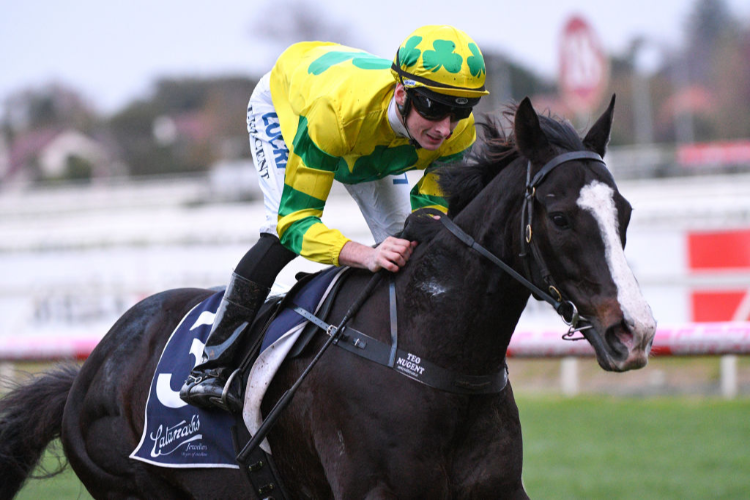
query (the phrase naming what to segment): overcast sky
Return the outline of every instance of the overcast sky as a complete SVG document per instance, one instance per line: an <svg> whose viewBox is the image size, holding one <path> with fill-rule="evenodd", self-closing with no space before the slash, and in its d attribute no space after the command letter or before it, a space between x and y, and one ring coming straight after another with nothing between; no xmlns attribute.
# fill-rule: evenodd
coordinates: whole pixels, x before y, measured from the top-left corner
<svg viewBox="0 0 750 500"><path fill-rule="evenodd" d="M252 31L263 18L274 18L272 25L277 26L288 13L282 7L287 0L21 0L0 0L0 46L2 50L0 77L0 103L11 92L58 80L82 92L100 111L113 112L133 98L147 94L155 78L165 76L260 75L268 69L282 48L265 41ZM360 48L390 59L399 43L417 27L426 24L452 24L468 32L484 50L497 49L540 74L553 78L558 68L557 44L565 21L573 14L581 14L597 31L607 52L621 55L635 35L643 35L671 45L679 43L695 0L623 0L611 3L600 0L436 0L413 2L406 0L380 0L371 3L348 0L310 0L310 9L322 22L346 28L349 37ZM750 0L725 0L746 26L750 21Z"/></svg>

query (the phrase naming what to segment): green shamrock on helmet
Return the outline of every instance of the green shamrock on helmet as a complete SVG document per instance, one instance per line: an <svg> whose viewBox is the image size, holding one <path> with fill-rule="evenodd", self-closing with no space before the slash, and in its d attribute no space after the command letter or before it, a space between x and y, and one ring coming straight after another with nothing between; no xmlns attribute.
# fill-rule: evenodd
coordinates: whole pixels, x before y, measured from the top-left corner
<svg viewBox="0 0 750 500"><path fill-rule="evenodd" d="M436 40L433 44L434 50L424 51L423 58L423 62L424 68L433 72L437 72L442 66L447 71L451 73L459 73L463 62L463 59L461 55L454 53L456 46L453 41L445 40Z"/></svg>
<svg viewBox="0 0 750 500"><path fill-rule="evenodd" d="M484 60L476 44L470 42L468 46L473 55L467 58L467 63L470 69L472 76L477 77L484 73L486 74L486 69Z"/></svg>
<svg viewBox="0 0 750 500"><path fill-rule="evenodd" d="M399 60L400 64L406 67L410 67L416 64L422 52L417 47L422 40L422 37L418 36L413 36L407 41L405 46L399 49Z"/></svg>

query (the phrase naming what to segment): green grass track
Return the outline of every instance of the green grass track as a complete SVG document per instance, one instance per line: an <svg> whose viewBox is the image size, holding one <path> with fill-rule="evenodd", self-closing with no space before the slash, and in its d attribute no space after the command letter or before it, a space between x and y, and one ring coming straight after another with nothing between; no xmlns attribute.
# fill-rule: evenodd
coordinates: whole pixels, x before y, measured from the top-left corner
<svg viewBox="0 0 750 500"><path fill-rule="evenodd" d="M524 481L528 492L533 499L713 499L750 499L750 399L731 401L709 398L666 397L645 399L599 396L585 396L569 399L550 396L521 396L518 401L524 434ZM69 469L64 474L48 480L30 481L17 498L25 500L38 499L91 499Z"/></svg>
<svg viewBox="0 0 750 500"><path fill-rule="evenodd" d="M559 398L522 398L518 401L524 436L524 483L531 498L553 499L750 499L750 400L725 401L718 399L671 397L647 399L597 397Z"/></svg>

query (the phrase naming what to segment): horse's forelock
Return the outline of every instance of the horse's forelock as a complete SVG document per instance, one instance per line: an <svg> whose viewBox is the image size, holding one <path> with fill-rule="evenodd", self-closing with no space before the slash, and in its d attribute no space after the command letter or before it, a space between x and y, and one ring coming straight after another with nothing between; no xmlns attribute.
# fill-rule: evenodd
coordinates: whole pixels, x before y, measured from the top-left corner
<svg viewBox="0 0 750 500"><path fill-rule="evenodd" d="M539 115L540 125L547 139L552 145L556 146L565 151L580 151L585 149L581 139L578 133L570 122L566 120L551 116L543 115Z"/></svg>

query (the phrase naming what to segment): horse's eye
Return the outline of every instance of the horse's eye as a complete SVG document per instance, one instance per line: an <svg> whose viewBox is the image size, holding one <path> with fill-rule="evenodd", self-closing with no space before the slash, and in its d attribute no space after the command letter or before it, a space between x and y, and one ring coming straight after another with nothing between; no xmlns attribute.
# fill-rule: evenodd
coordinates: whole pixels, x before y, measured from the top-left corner
<svg viewBox="0 0 750 500"><path fill-rule="evenodd" d="M555 225L560 228L569 228L569 221L567 217L562 213L556 212L549 215Z"/></svg>

